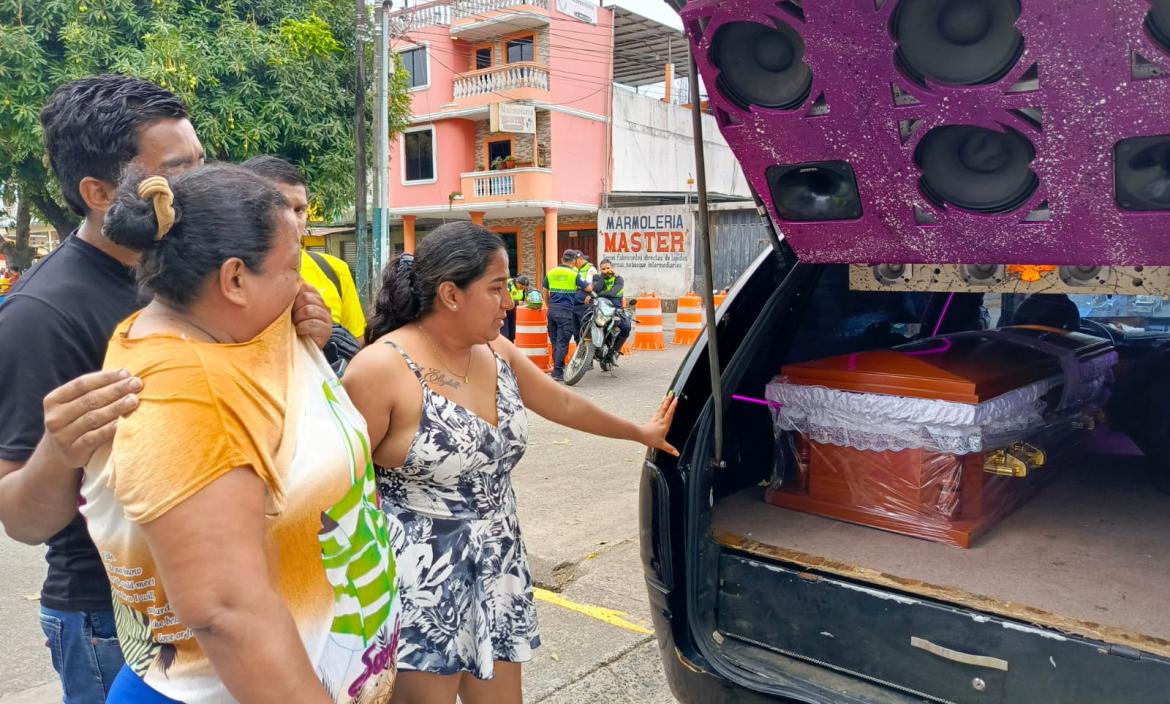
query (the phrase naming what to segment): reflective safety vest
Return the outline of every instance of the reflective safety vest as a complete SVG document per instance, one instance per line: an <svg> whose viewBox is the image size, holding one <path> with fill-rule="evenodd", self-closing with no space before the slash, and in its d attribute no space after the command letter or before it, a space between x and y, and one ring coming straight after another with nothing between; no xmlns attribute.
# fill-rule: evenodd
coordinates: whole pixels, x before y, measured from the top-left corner
<svg viewBox="0 0 1170 704"><path fill-rule="evenodd" d="M572 308L578 289L579 274L577 270L567 266L562 265L550 270L546 275L550 296L550 305L560 305Z"/></svg>
<svg viewBox="0 0 1170 704"><path fill-rule="evenodd" d="M598 275L598 271L591 263L587 263L579 269L578 272L581 278L588 283L592 282L594 276Z"/></svg>
<svg viewBox="0 0 1170 704"><path fill-rule="evenodd" d="M604 288L601 293L605 294L609 297L624 297L624 281L623 284L623 289L614 291L613 287L617 279L616 275L611 277L603 277Z"/></svg>
<svg viewBox="0 0 1170 704"><path fill-rule="evenodd" d="M524 289L517 286L514 279L509 279L508 283L512 300L515 302L519 302L524 300Z"/></svg>

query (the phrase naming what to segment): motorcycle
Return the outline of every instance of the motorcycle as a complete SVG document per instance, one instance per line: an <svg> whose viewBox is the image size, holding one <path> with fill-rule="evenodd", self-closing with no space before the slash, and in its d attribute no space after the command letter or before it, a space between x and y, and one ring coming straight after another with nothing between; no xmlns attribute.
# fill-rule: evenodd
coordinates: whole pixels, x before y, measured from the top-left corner
<svg viewBox="0 0 1170 704"><path fill-rule="evenodd" d="M579 333L579 343L575 353L565 366L564 383L571 386L579 382L592 366L592 362L596 359L602 371L607 372L616 366L616 359L620 351L615 346L620 330L618 316L623 314L608 298L597 298L584 318L582 328Z"/></svg>

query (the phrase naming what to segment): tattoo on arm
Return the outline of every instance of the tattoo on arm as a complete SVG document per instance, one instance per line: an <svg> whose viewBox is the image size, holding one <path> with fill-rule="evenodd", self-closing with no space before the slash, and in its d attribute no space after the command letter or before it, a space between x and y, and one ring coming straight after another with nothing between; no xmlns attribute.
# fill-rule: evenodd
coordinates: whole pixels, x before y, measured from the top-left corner
<svg viewBox="0 0 1170 704"><path fill-rule="evenodd" d="M462 386L461 382L455 378L450 376L435 368L428 368L424 375L424 379L427 384L436 387L447 387L453 390L458 390Z"/></svg>

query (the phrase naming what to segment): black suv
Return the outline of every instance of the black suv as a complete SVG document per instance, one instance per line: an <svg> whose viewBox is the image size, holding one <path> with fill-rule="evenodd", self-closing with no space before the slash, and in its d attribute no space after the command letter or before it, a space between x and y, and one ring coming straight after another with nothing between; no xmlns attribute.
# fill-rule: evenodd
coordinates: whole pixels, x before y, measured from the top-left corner
<svg viewBox="0 0 1170 704"><path fill-rule="evenodd" d="M783 364L888 347L931 336L944 294L850 290L846 265L801 264L786 244L780 243L745 272L721 309L715 326L721 363L719 397L713 399L706 331L687 356L673 384L680 401L670 441L683 451L677 460L657 452L648 453L641 479L641 546L648 591L664 668L674 693L682 702L896 702L1128 704L1170 703L1170 505L1165 470L1170 461L1170 359L1164 351L1170 320L1161 320L1161 303L1073 296L1079 332L1110 340L1120 355L1108 418L1047 487L966 550L768 505L762 497L786 454L768 406L731 398L736 394L760 400ZM1020 294L955 293L944 333L1012 325ZM723 405L722 456L715 462L714 403Z"/></svg>

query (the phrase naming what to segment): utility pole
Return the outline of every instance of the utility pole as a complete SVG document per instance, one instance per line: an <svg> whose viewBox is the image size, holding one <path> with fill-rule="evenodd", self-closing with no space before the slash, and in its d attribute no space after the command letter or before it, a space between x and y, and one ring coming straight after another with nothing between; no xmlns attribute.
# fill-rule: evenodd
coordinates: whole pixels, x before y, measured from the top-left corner
<svg viewBox="0 0 1170 704"><path fill-rule="evenodd" d="M374 272L379 273L390 258L389 213L389 118L388 114L390 85L395 66L389 51L389 15L393 0L382 0L377 12L379 24L377 59L378 69L377 86L378 98L376 120L376 151L374 211L374 229L375 261Z"/></svg>
<svg viewBox="0 0 1170 704"><path fill-rule="evenodd" d="M365 57L365 44L367 28L367 15L366 0L355 0L355 55L356 61L355 84L355 235L358 255L357 288L363 301L372 301L372 251L367 224L367 193L365 139L365 100L366 96Z"/></svg>

